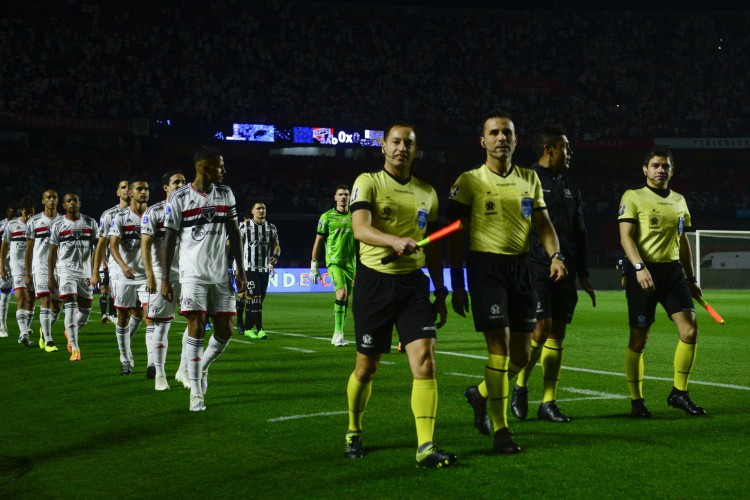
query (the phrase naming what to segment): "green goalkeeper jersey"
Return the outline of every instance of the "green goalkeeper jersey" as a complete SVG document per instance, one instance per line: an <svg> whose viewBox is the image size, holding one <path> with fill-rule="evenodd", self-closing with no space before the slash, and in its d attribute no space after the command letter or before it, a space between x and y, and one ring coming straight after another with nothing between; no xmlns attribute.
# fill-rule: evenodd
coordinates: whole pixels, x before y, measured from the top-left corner
<svg viewBox="0 0 750 500"><path fill-rule="evenodd" d="M342 213L333 208L322 214L319 220L317 228L317 233L325 237L326 261L326 266L336 265L342 267L346 267L355 268L356 252L350 212Z"/></svg>

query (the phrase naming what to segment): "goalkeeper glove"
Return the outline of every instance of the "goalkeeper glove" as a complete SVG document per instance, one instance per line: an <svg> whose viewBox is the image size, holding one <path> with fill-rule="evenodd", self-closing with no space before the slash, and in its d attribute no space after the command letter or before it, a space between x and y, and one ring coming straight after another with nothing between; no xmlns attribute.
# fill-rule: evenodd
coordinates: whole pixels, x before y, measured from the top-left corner
<svg viewBox="0 0 750 500"><path fill-rule="evenodd" d="M318 270L318 263L315 259L311 261L310 270L310 280L312 284L317 284L320 279L320 274Z"/></svg>

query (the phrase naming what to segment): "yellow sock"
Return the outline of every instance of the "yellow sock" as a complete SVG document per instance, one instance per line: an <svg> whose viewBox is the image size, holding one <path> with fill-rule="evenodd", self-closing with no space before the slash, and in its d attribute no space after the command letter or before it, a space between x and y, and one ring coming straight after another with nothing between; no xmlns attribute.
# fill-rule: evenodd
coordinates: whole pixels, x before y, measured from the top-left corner
<svg viewBox="0 0 750 500"><path fill-rule="evenodd" d="M519 374L516 384L521 387L527 387L530 376L532 371L542 354L544 343L541 344L532 339L530 341L530 358L529 362Z"/></svg>
<svg viewBox="0 0 750 500"><path fill-rule="evenodd" d="M485 370L485 378L488 395L488 401L495 431L508 426L507 417L508 387L509 387L508 374L509 356L503 356L490 354L488 360Z"/></svg>
<svg viewBox="0 0 750 500"><path fill-rule="evenodd" d="M625 364L625 373L631 397L631 399L639 399L643 398L642 391L642 385L645 371L643 357L643 352L640 353L634 352L629 347L626 351Z"/></svg>
<svg viewBox="0 0 750 500"><path fill-rule="evenodd" d="M516 375L522 371L524 367L523 366L519 366L515 364L511 361L509 361L508 366L507 375L508 381L511 381Z"/></svg>
<svg viewBox="0 0 750 500"><path fill-rule="evenodd" d="M362 431L362 418L371 394L372 386L372 382L368 382L363 384L357 380L353 372L351 373L347 387L348 412L349 416L349 430L354 431Z"/></svg>
<svg viewBox="0 0 750 500"><path fill-rule="evenodd" d="M434 426L438 400L437 383L436 379L414 379L413 384L411 398L411 406L415 419L418 442L418 447L433 440Z"/></svg>
<svg viewBox="0 0 750 500"><path fill-rule="evenodd" d="M674 387L682 391L686 391L690 374L695 361L697 346L696 344L687 344L680 340L678 343L675 353L674 360Z"/></svg>
<svg viewBox="0 0 750 500"><path fill-rule="evenodd" d="M563 356L563 340L548 339L544 345L543 352L541 356L541 363L543 371L543 402L556 400L556 393L558 388Z"/></svg>
<svg viewBox="0 0 750 500"><path fill-rule="evenodd" d="M487 399L488 395L486 383L484 380L479 384L478 385L478 391L483 398Z"/></svg>

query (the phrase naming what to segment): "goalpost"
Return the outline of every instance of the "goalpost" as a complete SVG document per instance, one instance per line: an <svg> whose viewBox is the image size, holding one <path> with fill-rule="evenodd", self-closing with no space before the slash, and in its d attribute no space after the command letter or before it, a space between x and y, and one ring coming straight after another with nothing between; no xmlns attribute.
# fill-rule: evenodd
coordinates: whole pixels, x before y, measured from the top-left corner
<svg viewBox="0 0 750 500"><path fill-rule="evenodd" d="M699 230L686 234L691 247L693 256L693 265L699 285L704 289L750 289L750 231L710 230Z"/></svg>

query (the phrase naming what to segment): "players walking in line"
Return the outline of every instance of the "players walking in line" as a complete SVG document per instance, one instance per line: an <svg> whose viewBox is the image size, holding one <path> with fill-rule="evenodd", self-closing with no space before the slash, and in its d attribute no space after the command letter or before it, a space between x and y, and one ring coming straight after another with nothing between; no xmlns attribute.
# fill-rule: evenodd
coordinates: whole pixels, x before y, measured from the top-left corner
<svg viewBox="0 0 750 500"><path fill-rule="evenodd" d="M312 251L310 278L313 284L317 283L320 278L318 267L318 257L321 246L325 246L326 265L335 293L334 316L334 331L331 344L338 347L347 346L348 342L344 339L344 327L350 295L356 267L356 246L352 229L351 214L349 210L350 191L348 186L339 184L334 195L335 207L322 214L317 225L317 232Z"/></svg>
<svg viewBox="0 0 750 500"><path fill-rule="evenodd" d="M447 291L443 283L440 246L427 246L423 254L415 244L423 238L429 224L438 221L438 198L432 186L412 176L411 167L417 151L416 135L413 126L398 122L387 129L382 147L385 159L383 169L378 172L359 175L354 184L351 205L354 236L360 243L360 261L357 266L357 279L353 289L353 312L357 350L355 368L348 380L347 391L349 422L345 440L345 458L361 458L365 453L362 444L362 418L371 394L373 379L379 366L382 354L390 352L394 325L406 350L413 377L411 403L416 425L418 446L416 456L417 465L421 467L447 467L456 462L456 456L439 450L433 440L434 426L437 409L437 386L434 354L436 339L436 329L444 325L447 313L445 303ZM436 290L434 305L429 301L429 279L421 272L426 260ZM384 266L380 260L394 251L402 253L404 257ZM436 312L440 318L436 326Z"/></svg>
<svg viewBox="0 0 750 500"><path fill-rule="evenodd" d="M121 179L118 183L118 187L116 191L119 200L118 204L102 213L98 228L98 240L94 260L96 275L92 277L92 284L95 286L100 283L100 306L102 323L108 323L115 317L114 297L115 293L114 286L121 271L109 251L109 232L114 215L120 211L127 208L130 204L129 183L128 179ZM139 324L130 324L135 327L131 334L131 338Z"/></svg>
<svg viewBox="0 0 750 500"><path fill-rule="evenodd" d="M155 379L155 390L161 391L169 389L164 366L167 353L169 329L174 316L175 304L163 298L159 287L165 270L161 267L164 253L164 212L167 201L163 200L147 208L141 220L141 251L146 277L146 283L140 294L148 329L153 329L152 344ZM181 171L169 171L162 176L162 185L168 199L174 190L185 184L185 177ZM170 274L170 280L173 284L173 292L176 297L180 296L178 260L174 259L171 269L165 271ZM178 380L182 381L182 373L178 368Z"/></svg>
<svg viewBox="0 0 750 500"><path fill-rule="evenodd" d="M25 255L26 281L27 285L32 285L35 290L37 299L41 300L40 315L40 332L39 347L47 352L53 352L59 350L52 339L52 327L58 318L61 310L59 294L50 290L48 286L48 262L50 227L64 215L57 213L58 197L57 191L48 188L42 195L43 211L31 217L27 223L26 246ZM56 273L57 269L52 269L51 273Z"/></svg>
<svg viewBox="0 0 750 500"><path fill-rule="evenodd" d="M241 234L243 263L247 282L247 291L239 294L240 302L238 313L240 317L238 321L239 329L246 336L251 338L266 339L267 335L263 327L262 306L265 299L269 281L269 277L278 261L281 251L278 234L276 227L266 220L267 209L265 203L257 201L253 204L249 214L252 217L241 224L239 229ZM246 305L249 305L249 316L245 310Z"/></svg>
<svg viewBox="0 0 750 500"><path fill-rule="evenodd" d="M536 277L535 284L538 300L536 315L537 321L530 343L530 360L518 376L511 400L511 408L516 418L525 419L528 411L528 381L534 367L540 359L543 373L543 398L537 413L538 419L559 423L569 422L570 418L560 411L556 402L557 391L563 358L563 345L567 324L571 323L578 299L575 280L577 274L582 289L588 293L595 307L595 293L588 279L588 270L586 262L586 248L587 236L583 216L580 190L577 183L564 174L569 170L572 151L565 130L561 127L547 126L539 129L533 139L533 149L538 159L532 167L539 177L548 213L560 242L561 251L566 257L567 277L557 282L549 277L550 259L535 230L531 232L531 250L530 255Z"/></svg>
<svg viewBox="0 0 750 500"><path fill-rule="evenodd" d="M7 315L9 306L10 296L13 286L12 275L8 275L6 279L0 273L0 338L8 338L7 319ZM2 243L5 239L4 236L5 228L10 220L15 219L16 209L10 205L5 212L6 217L0 221L0 248L2 247ZM5 261L6 268L10 269L9 254Z"/></svg>
<svg viewBox="0 0 750 500"><path fill-rule="evenodd" d="M117 311L116 337L120 353L121 375L131 375L133 366L133 354L131 348L131 339L135 331L131 329L131 322L135 321L139 326L142 319L143 313L139 299L139 290L145 283L146 278L141 251L141 218L146 209L149 196L149 184L141 178L133 178L129 184L130 204L128 209L119 211L113 218L109 232L109 246L111 255L120 268L115 285L115 307ZM152 380L155 376L151 337L153 332L146 331L146 342L148 359L146 377Z"/></svg>
<svg viewBox="0 0 750 500"><path fill-rule="evenodd" d="M58 269L59 283L55 272L48 272L48 289L53 293L57 291L64 304L65 326L71 353L70 362L81 361L79 341L80 329L87 324L91 312L93 293L91 285L93 249L97 234L97 225L94 219L80 213L81 201L76 193L66 193L63 198L63 205L66 215L54 222L50 230L50 242L48 256L48 270Z"/></svg>
<svg viewBox="0 0 750 500"><path fill-rule="evenodd" d="M13 276L13 288L17 303L16 319L19 327L19 333L18 342L32 348L34 344L30 337L32 331L30 326L33 319L35 301L33 283L26 284L25 254L27 222L34 213L34 207L32 199L27 196L20 201L20 216L11 220L5 226L4 237L0 251L0 277L6 280ZM6 261L9 257L10 266L6 266Z"/></svg>
<svg viewBox="0 0 750 500"><path fill-rule="evenodd" d="M495 110L487 114L482 124L480 142L486 153L486 161L481 167L462 173L451 188L446 214L451 221L460 218L469 229L470 251L466 260L469 291L473 302L473 317L476 330L483 332L488 348L488 359L482 385L467 388L466 396L475 413L474 424L482 434L490 434L485 402L488 397L494 427L494 450L500 453L511 454L521 451L509 431L506 412L510 381L528 362L530 337L536 325L537 296L534 287L534 277L529 251L531 226L533 221L545 251L552 260L546 273L554 283L561 281L567 274L556 233L548 215L539 177L534 170L521 168L511 162L517 141L514 123L507 112ZM463 260L465 254L463 236L452 235L450 242L451 255L452 307L462 317L469 309L469 301L464 286Z"/></svg>
<svg viewBox="0 0 750 500"><path fill-rule="evenodd" d="M631 396L631 415L640 418L652 417L643 397L642 386L644 375L644 354L651 326L655 322L656 304L660 302L678 329L679 340L674 357L674 386L667 399L668 405L681 409L689 415L699 416L707 412L691 400L688 393L688 381L696 356L698 331L694 306L692 299L700 297L702 292L695 279L691 250L685 231L691 224L691 216L683 196L669 189L669 182L674 174L674 161L670 149L656 147L646 154L642 169L647 184L639 189L627 190L622 196L618 216L621 244L628 259L624 263L626 275L626 293L629 313L630 335L625 364L626 376Z"/></svg>
<svg viewBox="0 0 750 500"><path fill-rule="evenodd" d="M226 349L233 331L233 317L236 313L234 294L229 281L226 243L228 238L232 255L241 255L241 242L237 221L236 202L232 190L221 183L226 172L222 152L212 147L204 146L197 150L193 158L196 174L193 182L174 191L168 199L165 209L165 248L163 269L171 269L174 261L177 239L180 245L179 263L181 291L180 308L188 320L189 337L185 347L190 385L190 411L202 411L206 409L204 398L208 385L208 369L215 359ZM162 274L161 289L163 297L170 302L176 297L169 272ZM209 315L214 316L214 332L204 353L205 324ZM236 269L235 281L238 293L244 292L246 284L244 269Z"/></svg>

